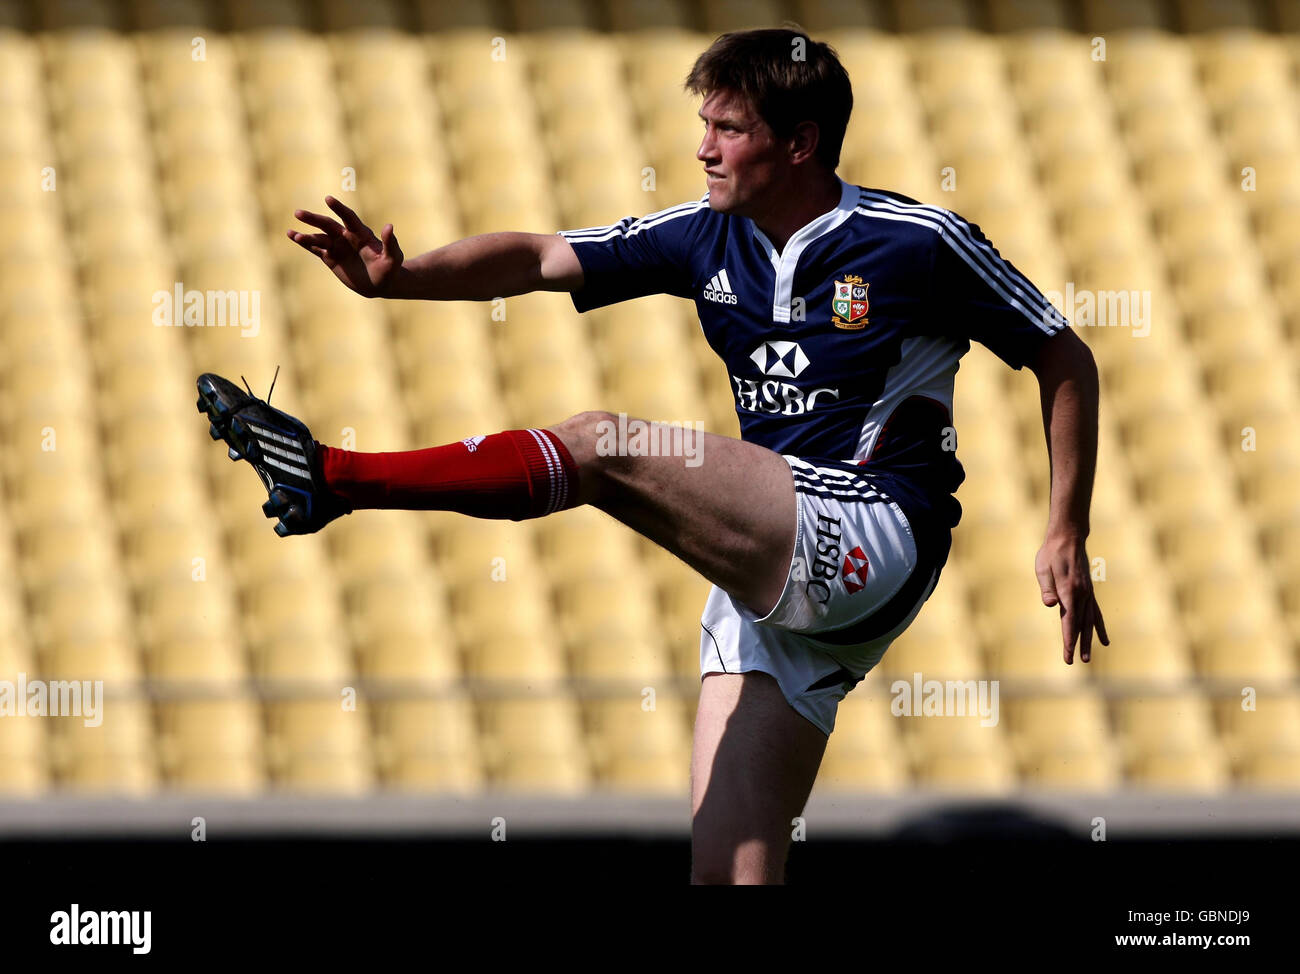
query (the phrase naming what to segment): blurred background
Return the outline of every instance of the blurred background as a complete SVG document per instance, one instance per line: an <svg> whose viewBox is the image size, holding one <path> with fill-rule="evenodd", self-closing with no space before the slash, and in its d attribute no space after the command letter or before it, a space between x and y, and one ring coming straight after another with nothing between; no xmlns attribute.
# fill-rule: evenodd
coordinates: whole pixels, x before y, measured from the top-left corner
<svg viewBox="0 0 1300 974"><path fill-rule="evenodd" d="M1096 813L1155 835L1294 824L1300 787L1300 434L1300 6L1288 0L773 0L501 0L497 2L245 0L0 0L0 206L8 240L0 266L0 678L104 680L104 722L26 717L0 719L0 835L188 834L193 814L247 830L406 831L484 837L497 813L527 833L665 835L685 876L690 742L699 681L699 616L709 586L672 557L591 508L516 525L442 513L360 512L311 537L280 540L258 510L265 493L246 465L229 463L193 406L200 371L245 377L260 396L282 366L272 402L304 419L321 441L365 451L409 449L602 409L737 434L731 387L686 301L649 297L578 317L565 295L526 295L493 305L366 302L284 237L294 212L336 195L376 229L391 221L408 256L478 232L600 226L701 196L700 124L680 82L716 33L792 19L839 51L856 95L840 176L961 212L1042 289L1149 293L1150 327L1078 326L1101 366L1100 446L1089 551L1111 641L1088 665L1063 666L1058 613L1042 607L1032 565L1046 519L1049 472L1036 382L975 345L956 378L964 516L941 585L910 629L842 705L807 817L847 837L914 825L956 800L987 800L1085 837ZM889 684L924 678L1000 680L1001 720L894 718ZM160 301L175 290L257 295L253 324L159 325Z"/></svg>

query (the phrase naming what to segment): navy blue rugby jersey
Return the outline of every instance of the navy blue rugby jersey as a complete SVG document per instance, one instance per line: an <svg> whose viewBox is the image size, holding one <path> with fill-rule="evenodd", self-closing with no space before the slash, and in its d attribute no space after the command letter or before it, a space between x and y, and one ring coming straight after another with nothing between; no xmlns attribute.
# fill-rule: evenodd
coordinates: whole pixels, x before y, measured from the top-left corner
<svg viewBox="0 0 1300 974"><path fill-rule="evenodd" d="M979 229L952 212L896 194L843 183L839 206L795 232L780 253L751 219L717 213L704 198L608 226L563 231L584 269L584 285L571 296L579 312L650 294L667 293L695 301L704 336L728 369L743 439L821 465L843 469L898 502L915 528L940 528L945 549L962 511L954 495L965 475L953 449L952 400L958 362L976 339L1016 370L1033 361L1042 342L1069 325L1032 284L994 249Z"/></svg>

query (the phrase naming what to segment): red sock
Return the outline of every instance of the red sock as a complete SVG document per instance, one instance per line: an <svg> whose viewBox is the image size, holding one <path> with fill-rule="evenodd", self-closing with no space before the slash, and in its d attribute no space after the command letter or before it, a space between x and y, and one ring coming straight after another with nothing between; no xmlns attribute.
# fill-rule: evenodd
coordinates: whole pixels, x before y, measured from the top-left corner
<svg viewBox="0 0 1300 974"><path fill-rule="evenodd" d="M447 445L405 452L361 453L318 445L322 476L329 489L357 509L448 510L483 518L521 520L576 506L579 469L559 438L545 429L525 429L473 437Z"/></svg>

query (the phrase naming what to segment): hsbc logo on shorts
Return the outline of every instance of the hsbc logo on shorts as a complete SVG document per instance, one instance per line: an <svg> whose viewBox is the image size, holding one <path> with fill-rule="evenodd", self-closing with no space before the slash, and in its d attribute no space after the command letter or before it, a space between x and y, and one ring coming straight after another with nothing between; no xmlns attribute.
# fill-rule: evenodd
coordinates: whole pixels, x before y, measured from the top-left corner
<svg viewBox="0 0 1300 974"><path fill-rule="evenodd" d="M863 590L866 584L869 570L869 560L860 546L856 546L845 555L841 576L847 592L851 595Z"/></svg>
<svg viewBox="0 0 1300 974"><path fill-rule="evenodd" d="M841 580L848 595L853 595L865 589L869 570L868 558L859 544L840 557L846 543L843 537L841 519L824 514L817 514L815 557L805 570L806 558L802 555L796 558L797 566L792 577L805 583L805 595L824 608L831 598L833 581L837 578Z"/></svg>
<svg viewBox="0 0 1300 974"><path fill-rule="evenodd" d="M750 356L764 376L771 377L763 381L732 376L736 389L738 406L744 410L792 416L802 414L815 408L818 398L828 396L838 400L838 390L824 387L805 391L802 387L778 380L782 378L797 378L810 364L810 360L796 341L764 341Z"/></svg>

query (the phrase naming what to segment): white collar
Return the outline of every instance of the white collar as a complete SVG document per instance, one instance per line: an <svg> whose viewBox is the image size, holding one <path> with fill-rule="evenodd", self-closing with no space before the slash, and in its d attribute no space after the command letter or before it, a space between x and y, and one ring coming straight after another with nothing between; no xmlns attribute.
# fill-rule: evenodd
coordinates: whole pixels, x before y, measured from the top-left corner
<svg viewBox="0 0 1300 974"><path fill-rule="evenodd" d="M783 250L779 254L768 237L750 220L753 236L765 250L775 271L772 312L773 322L789 323L792 316L791 308L794 273L803 250L816 239L836 229L853 213L860 199L860 187L840 180L841 192L838 205L797 230L788 240Z"/></svg>
<svg viewBox="0 0 1300 974"><path fill-rule="evenodd" d="M815 218L792 234L782 252L778 253L771 241L751 218L745 218L750 225L752 234L760 242L775 267L779 264L784 255L789 254L793 246L797 254L809 243L839 226L854 210L860 199L860 188L837 177L841 189L840 198L835 208Z"/></svg>

